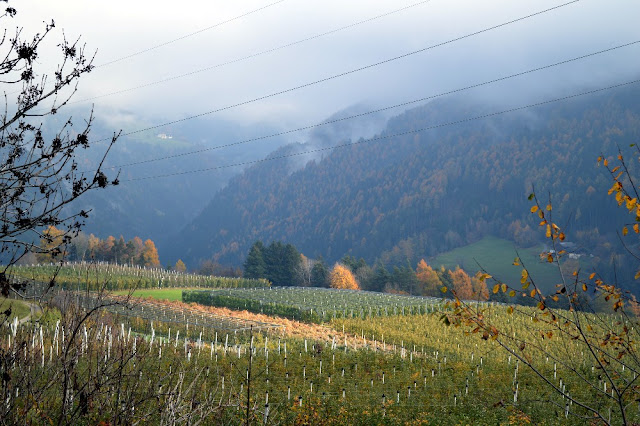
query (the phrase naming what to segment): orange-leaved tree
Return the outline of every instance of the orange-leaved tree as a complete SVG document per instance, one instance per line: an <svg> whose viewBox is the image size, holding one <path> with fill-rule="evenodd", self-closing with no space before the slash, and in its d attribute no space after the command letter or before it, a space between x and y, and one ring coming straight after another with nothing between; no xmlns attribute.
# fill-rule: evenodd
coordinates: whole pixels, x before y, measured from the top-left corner
<svg viewBox="0 0 640 426"><path fill-rule="evenodd" d="M359 290L360 288L352 272L346 266L336 263L330 273L330 288L341 289Z"/></svg>
<svg viewBox="0 0 640 426"><path fill-rule="evenodd" d="M453 287L453 291L458 298L465 300L472 300L474 295L473 294L473 290L471 282L471 279L467 273L458 266L454 271L449 271Z"/></svg>
<svg viewBox="0 0 640 426"><path fill-rule="evenodd" d="M418 281L421 288L419 294L432 296L436 296L440 290L442 283L436 271L429 265L428 265L424 259L421 259L417 266L416 273L416 277Z"/></svg>
<svg viewBox="0 0 640 426"><path fill-rule="evenodd" d="M143 266L152 267L159 267L160 265L159 256L157 250L153 241L148 238L144 243L144 247L140 259Z"/></svg>

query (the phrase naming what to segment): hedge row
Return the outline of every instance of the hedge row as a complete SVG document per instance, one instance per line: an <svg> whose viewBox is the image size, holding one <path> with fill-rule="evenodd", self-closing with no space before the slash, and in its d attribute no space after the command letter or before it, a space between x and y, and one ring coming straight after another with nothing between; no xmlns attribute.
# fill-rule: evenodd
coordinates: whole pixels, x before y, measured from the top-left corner
<svg viewBox="0 0 640 426"><path fill-rule="evenodd" d="M182 301L186 303L196 303L207 306L224 307L235 310L246 310L250 312L278 316L300 321L315 323L323 323L323 318L311 309L302 309L295 307L272 302L268 303L263 303L262 301L230 296L218 295L211 291L183 290L182 295Z"/></svg>

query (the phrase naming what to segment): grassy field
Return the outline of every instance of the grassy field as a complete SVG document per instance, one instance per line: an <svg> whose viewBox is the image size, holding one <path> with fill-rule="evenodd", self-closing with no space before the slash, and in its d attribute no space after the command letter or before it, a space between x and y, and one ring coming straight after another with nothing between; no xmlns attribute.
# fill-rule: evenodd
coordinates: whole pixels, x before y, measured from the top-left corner
<svg viewBox="0 0 640 426"><path fill-rule="evenodd" d="M469 273L474 273L480 269L479 265L497 279L507 283L518 284L520 279L522 267L512 265L513 260L519 256L524 265L529 269L530 274L539 286L546 290L551 290L559 281L560 277L556 267L540 260L539 253L543 251L542 246L531 248L516 248L512 242L494 237L486 237L478 242L446 252L436 257L429 262L434 268L443 265L447 268L454 268L458 265Z"/></svg>
<svg viewBox="0 0 640 426"><path fill-rule="evenodd" d="M17 300L8 299L0 297L0 312L4 312L6 310L11 306L11 319L17 316L20 320L30 314L30 308L27 304Z"/></svg>
<svg viewBox="0 0 640 426"><path fill-rule="evenodd" d="M162 289L144 289L136 290L133 294L134 297L142 297L147 298L149 297L160 300L182 301L182 294L183 288L166 288ZM114 292L114 294L119 295L125 295L130 294L128 290Z"/></svg>

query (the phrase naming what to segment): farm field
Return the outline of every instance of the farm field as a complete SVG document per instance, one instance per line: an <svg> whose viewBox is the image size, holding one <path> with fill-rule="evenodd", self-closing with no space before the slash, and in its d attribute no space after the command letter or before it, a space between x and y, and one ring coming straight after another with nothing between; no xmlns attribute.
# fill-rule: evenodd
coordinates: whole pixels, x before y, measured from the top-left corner
<svg viewBox="0 0 640 426"><path fill-rule="evenodd" d="M59 391L49 388L33 399L14 390L17 383L27 387L30 382L51 380L63 361L55 349L70 344L79 361L75 380L97 380L90 369L82 368L94 357L100 357L102 384L120 389L117 397L112 393L95 393L91 407L83 418L86 422L116 421L115 416L134 413L134 420L150 415L171 418L169 406L181 412L191 411L208 424L240 424L246 420L248 402L250 423L289 424L584 424L584 419L576 416L586 414L577 406L568 404L493 340L466 334L462 329L444 326L438 312L426 314L382 317L371 319L336 319L323 328L330 338L315 338L310 335L291 336L281 331L219 334L210 341L198 337L199 329L176 326L169 335L159 333L150 335L143 329L136 329L143 323L104 313L87 325L85 334L73 341L65 340L57 326L42 327L43 338L25 347L32 356L18 357L19 368L11 370L9 407L20 406L26 418L36 420L37 413L60 406ZM614 404L602 398L599 390L586 387L558 362L541 360L543 371L553 377L553 371L571 395L593 404ZM487 314L517 333L525 332L527 319L508 316L504 307L499 306ZM580 357L580 347L551 342L553 353ZM21 326L13 339L31 341L41 330ZM71 413L81 413L82 398L73 398ZM161 390L176 386L185 388L178 394ZM1 336L0 347L9 348L8 336ZM631 422L640 420L635 410L630 410ZM531 350L527 356L542 357L537 351ZM19 410L10 410L2 414L15 415ZM591 371L586 363L584 370L589 376ZM124 404L124 411L113 409ZM338 332L344 326L347 334Z"/></svg>
<svg viewBox="0 0 640 426"><path fill-rule="evenodd" d="M468 308L480 312L483 320L502 330L498 340L468 328L444 325L453 308L443 299L328 289L274 288L184 290L184 295L201 297L205 302L220 292L239 306L234 309L168 300L183 290L167 288L136 293L150 298L130 298L64 290L52 295L52 303L65 307L59 320L12 327L0 339L0 350L20 347L25 354L16 358L7 390L12 395L2 416L10 416L19 411L35 422L37 413L61 409L60 389L40 384L59 378L63 369L79 368L71 375L87 389L108 387L119 392L97 392L91 398L91 408L81 406L86 397L71 393L66 423L77 423L73 416L84 411L80 423L123 422L125 411L129 423L164 415L170 420L177 412L163 412L167 407L201 417L205 424L241 424L248 416L251 424L474 424L584 424L592 415L582 407L595 407L615 424L622 422L611 385L629 390L622 399L626 407L635 407L637 367L620 349L619 343L597 349L612 359L625 361L624 368L606 367L616 373L604 380L603 368L573 332L553 334L554 326L540 308L488 303L472 303ZM582 320L593 324L589 336L612 336L639 328L636 319L617 315L580 313ZM79 329L70 304L90 310L100 302L105 306ZM43 393L30 399L20 391L37 383ZM640 412L627 408L627 422L640 422ZM637 344L632 339L625 350L633 356ZM555 315L567 318L578 313L556 310ZM518 342L509 353L501 345ZM535 365L537 373L525 365L525 361ZM75 326L79 333L64 333ZM244 310L245 304L259 312ZM285 318L301 314L302 319ZM98 364L98 369L83 367Z"/></svg>
<svg viewBox="0 0 640 426"><path fill-rule="evenodd" d="M530 274L539 286L545 290L551 290L559 281L560 277L556 267L540 260L539 255L543 250L543 246L531 248L518 248L518 254L513 242L493 237L487 237L477 242L439 255L429 261L434 268L443 265L447 268L452 269L458 266L472 273L480 269L479 265L498 280L508 283L519 283L521 268L515 267L510 263L519 255L521 261L529 270Z"/></svg>
<svg viewBox="0 0 640 426"><path fill-rule="evenodd" d="M182 294L183 290L189 290L192 288L164 288L162 289L142 289L136 290L130 294L134 297L147 298L151 298L159 300L182 301ZM128 290L121 290L113 292L114 295L125 296L131 292Z"/></svg>
<svg viewBox="0 0 640 426"><path fill-rule="evenodd" d="M190 290L183 291L183 302L194 302L210 306L218 306L269 314L318 323L329 321L333 318L374 317L379 316L402 315L431 312L438 309L444 300L439 298L398 295L374 292L302 287L270 287L266 288L240 289L219 289L214 291Z"/></svg>
<svg viewBox="0 0 640 426"><path fill-rule="evenodd" d="M98 290L102 288L113 291L132 289L188 288L192 287L211 288L264 287L270 284L264 279L231 278L182 273L160 269L150 269L142 267L102 263L82 263L67 263L63 265L16 265L11 268L12 279L30 280L36 282L47 283L55 277L56 282L60 287L70 289L84 289L88 286L90 290Z"/></svg>

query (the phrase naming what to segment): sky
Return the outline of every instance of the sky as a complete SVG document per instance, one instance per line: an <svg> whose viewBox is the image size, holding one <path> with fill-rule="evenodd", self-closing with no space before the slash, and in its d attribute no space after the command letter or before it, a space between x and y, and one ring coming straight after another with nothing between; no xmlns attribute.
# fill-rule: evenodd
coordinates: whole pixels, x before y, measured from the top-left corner
<svg viewBox="0 0 640 426"><path fill-rule="evenodd" d="M63 32L68 40L81 36L89 51L96 50L95 69L81 80L74 106L94 104L96 111L119 119L131 118L133 128L142 116L147 123L157 124L222 109L207 115L243 124L263 123L284 129L318 123L337 111L359 103L378 108L456 89L619 45L640 39L636 18L640 15L640 2L633 0L581 0L534 17L357 72L261 100L254 100L448 41L552 7L562 5L566 1L450 0L341 0L151 1L26 0L8 3L19 10L14 20L3 19L4 27L23 26L25 35L42 29L43 21L55 20L57 29L39 58L44 67L56 63L55 47ZM462 95L513 106L640 77L640 43L588 59L467 92ZM192 75L109 96L105 95L188 73Z"/></svg>

